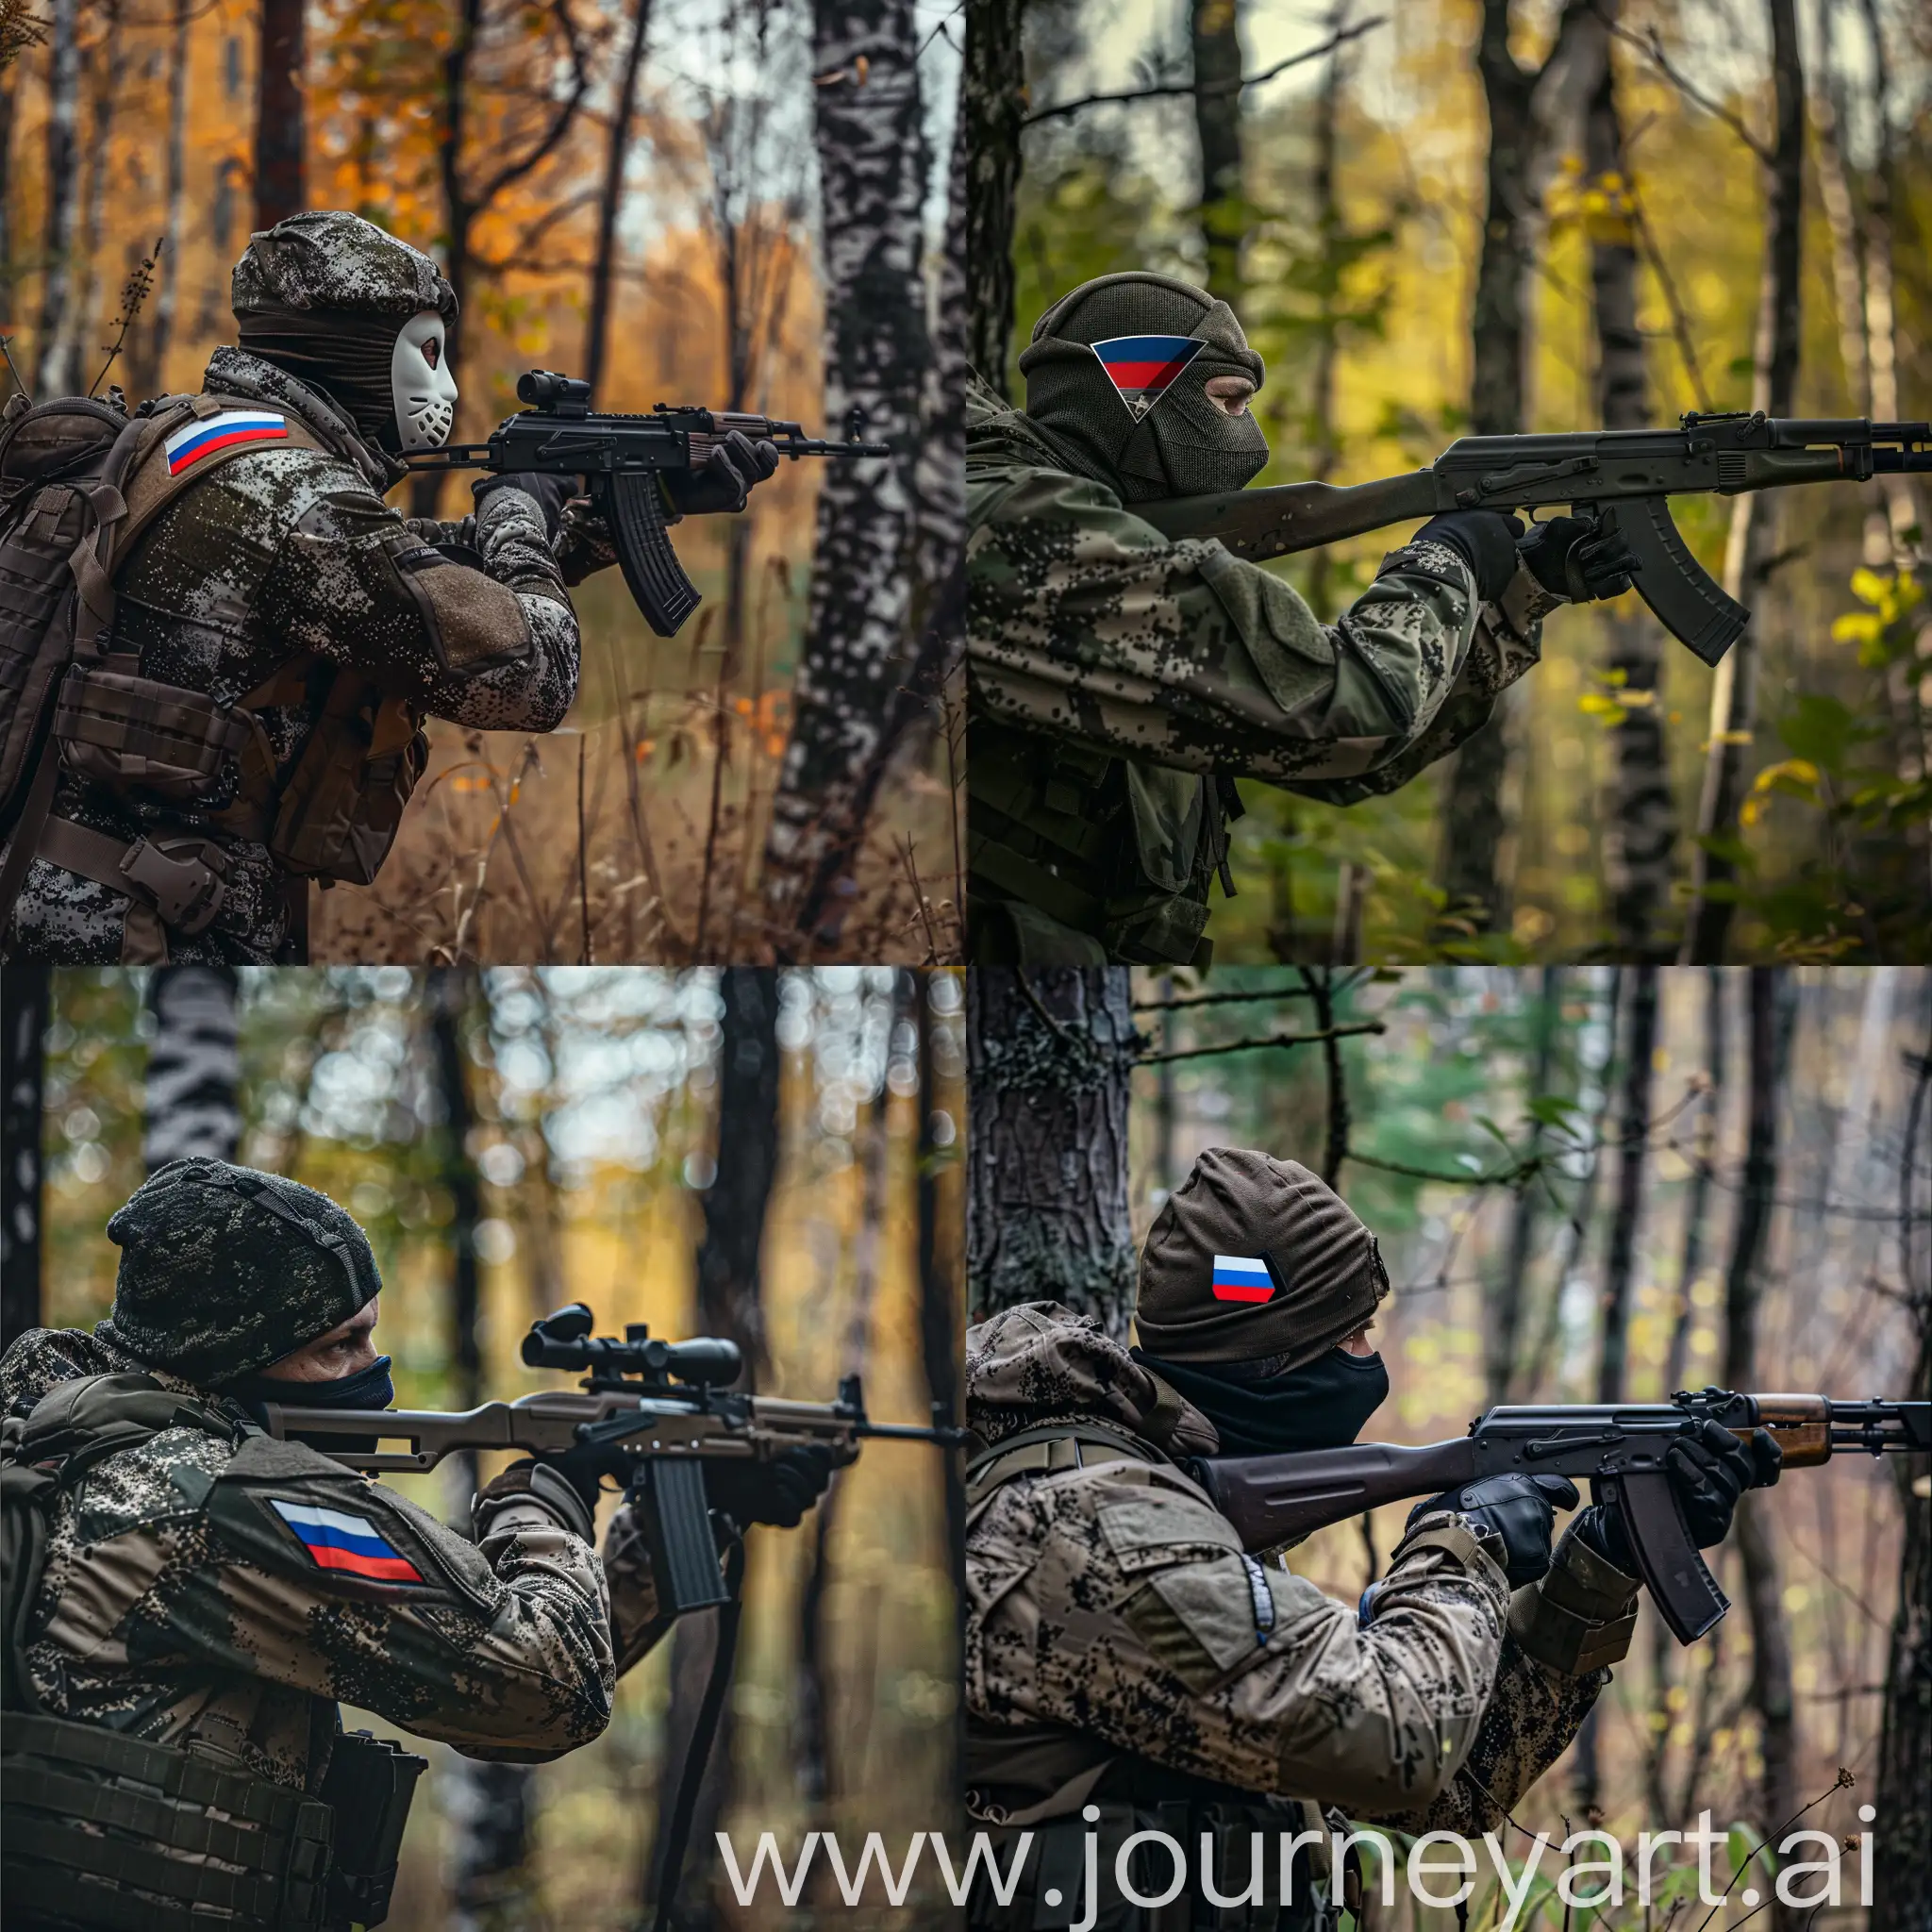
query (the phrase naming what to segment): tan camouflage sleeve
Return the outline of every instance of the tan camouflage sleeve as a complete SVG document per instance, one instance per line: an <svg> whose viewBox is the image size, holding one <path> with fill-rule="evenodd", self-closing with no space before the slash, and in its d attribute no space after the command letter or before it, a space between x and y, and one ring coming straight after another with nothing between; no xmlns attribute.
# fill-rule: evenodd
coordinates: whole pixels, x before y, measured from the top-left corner
<svg viewBox="0 0 1932 1932"><path fill-rule="evenodd" d="M993 1724L1065 1724L1176 1768L1257 1791L1302 1796L1369 1812L1424 1807L1437 1798L1473 1746L1493 1686L1509 1595L1500 1569L1459 1519L1427 1518L1398 1550L1369 1628L1307 1581L1243 1554L1234 1528L1188 1485L1161 1471L1112 1464L1005 1489L976 1524L969 1546L968 1701Z"/></svg>
<svg viewBox="0 0 1932 1932"><path fill-rule="evenodd" d="M628 1503L616 1511L606 1533L602 1560L608 1586L616 1674L621 1676L651 1650L672 1626L675 1619L659 1615L646 1539Z"/></svg>
<svg viewBox="0 0 1932 1932"><path fill-rule="evenodd" d="M473 522L483 569L449 560L383 500L360 487L320 494L304 512L260 591L260 613L289 645L363 671L430 714L479 728L546 732L560 724L576 693L580 634L537 505L519 489L493 491Z"/></svg>
<svg viewBox="0 0 1932 1932"><path fill-rule="evenodd" d="M1422 742L1466 671L1480 615L1473 575L1457 551L1438 543L1412 543L1390 555L1376 581L1334 625L1322 625L1288 583L1209 541L1169 541L1101 485L1045 469L982 472L970 491L968 656L974 703L987 715L1168 766L1298 782L1359 780ZM1470 679L1482 703L1534 660L1541 640L1534 625L1518 649L1496 652Z"/></svg>

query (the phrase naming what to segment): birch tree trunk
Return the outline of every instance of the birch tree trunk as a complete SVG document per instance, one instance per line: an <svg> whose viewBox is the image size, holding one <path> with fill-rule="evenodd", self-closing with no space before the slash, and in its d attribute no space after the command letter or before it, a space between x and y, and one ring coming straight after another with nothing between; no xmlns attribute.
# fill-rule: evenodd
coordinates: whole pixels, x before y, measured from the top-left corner
<svg viewBox="0 0 1932 1932"><path fill-rule="evenodd" d="M1776 132L1767 173L1766 242L1756 343L1752 407L1774 417L1792 415L1799 358L1804 92L1794 0L1766 0L1773 45ZM1735 857L1745 782L1745 757L1757 729L1759 624L1755 616L1718 667L1712 687L1709 737L1693 861L1692 896L1680 957L1687 963L1722 961L1734 908L1739 868ZM1756 611L1769 606L1767 570L1777 550L1778 493L1766 491L1742 493L1734 502L1724 569L1724 589Z"/></svg>
<svg viewBox="0 0 1932 1932"><path fill-rule="evenodd" d="M1636 967L1629 982L1629 1012L1619 1154L1618 1191L1610 1227L1600 1308L1602 1341L1595 1400L1613 1406L1625 1400L1630 1288L1636 1260L1637 1240L1642 1217L1648 1124L1651 1116L1658 1012L1658 970L1655 965Z"/></svg>
<svg viewBox="0 0 1932 1932"><path fill-rule="evenodd" d="M825 294L826 416L836 425L853 407L863 409L868 437L892 444L892 458L830 465L821 490L809 616L793 694L793 723L777 781L764 855L763 918L773 948L786 960L836 935L848 895L841 891L862 840L869 806L903 716L901 692L915 670L920 625L912 563L919 538L918 477L926 428L921 408L933 353L921 273L922 208L926 175L917 66L918 26L911 0L814 0L816 138L821 172Z"/></svg>
<svg viewBox="0 0 1932 1932"><path fill-rule="evenodd" d="M158 969L149 981L146 999L156 1024L145 1072L143 1160L149 1174L175 1160L196 1157L233 1160L242 1134L236 973L227 967L182 966Z"/></svg>
<svg viewBox="0 0 1932 1932"><path fill-rule="evenodd" d="M306 208L306 108L303 81L305 59L305 0L261 0L258 109L254 147L255 228L261 231Z"/></svg>
<svg viewBox="0 0 1932 1932"><path fill-rule="evenodd" d="M51 1014L52 969L42 965L0 966L0 1147L5 1149L0 1163L0 1351L27 1330L41 1325L42 1320L44 1037Z"/></svg>
<svg viewBox="0 0 1932 1932"><path fill-rule="evenodd" d="M1022 170L1022 127L1026 102L1024 45L1024 0L971 0L966 16L966 48L960 110L968 158L965 272L969 279L967 356L973 369L1004 397L1008 394L1007 372L1015 299L1012 248L1017 192Z"/></svg>
<svg viewBox="0 0 1932 1932"><path fill-rule="evenodd" d="M770 968L726 968L718 984L724 1006L718 1064L718 1124L714 1175L702 1202L704 1230L696 1259L697 1332L737 1341L747 1367L736 1389L754 1391L766 1363L760 1262L767 1210L778 1165L780 1054L776 1035L778 994L776 974ZM710 1609L679 1619L672 1639L671 1689L652 1847L643 1872L646 1900L657 1897L663 1840L691 1751L699 1709L716 1652L718 1612ZM729 1804L732 1790L733 1708L725 1698L694 1809L677 1925L708 1926L713 1923L699 1873L715 1870L714 1833Z"/></svg>
<svg viewBox="0 0 1932 1932"><path fill-rule="evenodd" d="M44 272L37 336L37 365L34 379L35 400L46 400L77 389L70 329L74 287L75 229L78 197L78 115L80 82L78 34L79 0L53 0L50 29L45 171L45 208L42 248Z"/></svg>
<svg viewBox="0 0 1932 1932"><path fill-rule="evenodd" d="M1199 149L1199 203L1208 290L1240 312L1242 285L1241 260L1244 230L1241 80L1242 64L1237 0L1191 0L1190 29L1194 86L1194 115Z"/></svg>
<svg viewBox="0 0 1932 1932"><path fill-rule="evenodd" d="M1128 1205L1127 1133L1130 1077L1137 1047L1127 968L1052 969L976 969L969 976L968 1320L978 1321L1006 1307L1032 1300L1055 1301L1099 1320L1109 1334L1124 1341L1132 1310L1137 1262Z"/></svg>
<svg viewBox="0 0 1932 1932"><path fill-rule="evenodd" d="M1486 1328L1486 1401L1491 1406L1507 1402L1519 1374L1516 1359L1526 1299L1529 1265L1533 1255L1543 1191L1541 1181L1534 1179L1516 1190L1504 1273ZM1531 1098L1551 1093L1557 1047L1562 1023L1563 968L1549 965L1541 969L1537 995L1529 1090ZM1540 1123L1532 1133L1530 1151L1540 1151L1544 1132Z"/></svg>

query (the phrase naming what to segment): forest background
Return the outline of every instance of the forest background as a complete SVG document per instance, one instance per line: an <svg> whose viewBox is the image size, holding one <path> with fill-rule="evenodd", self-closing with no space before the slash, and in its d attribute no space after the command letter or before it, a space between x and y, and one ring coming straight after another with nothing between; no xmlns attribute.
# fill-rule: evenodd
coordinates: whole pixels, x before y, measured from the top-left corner
<svg viewBox="0 0 1932 1932"><path fill-rule="evenodd" d="M975 168L970 223L974 366L1018 399L1017 355L1048 302L1091 276L1137 267L1181 275L1231 302L1270 371L1256 407L1274 454L1257 483L1387 476L1429 459L1457 436L1673 424L1681 410L1761 408L1775 415L1924 417L1932 391L1932 18L1908 0L1343 0L1324 7L1279 0L974 0L966 89ZM1892 484L1672 502L1690 546L1757 614L1716 676L1667 636L1634 596L1549 618L1542 659L1474 741L1392 796L1341 809L1244 781L1232 865L1240 896L1215 906L1210 928L1221 961L1391 959L1923 960L1932 954L1932 637L1919 576L1923 488ZM1399 529L1274 564L1331 621L1366 585Z"/></svg>
<svg viewBox="0 0 1932 1932"><path fill-rule="evenodd" d="M1419 1444L1457 1436L1491 1403L1655 1401L1703 1385L1925 1400L1932 1378L1932 976L1917 969L1315 968L972 974L969 991L968 1320L1020 1301L1059 1301L1127 1336L1141 1240L1206 1146L1257 1147L1321 1174L1376 1232L1393 1286L1373 1330L1392 1387L1362 1438ZM1850 1861L1841 1908L1774 1908L1757 1845L1793 1814L1831 1835L1874 1833L1874 1932L1920 1922L1932 1826L1932 1457L1841 1456L1748 1499L1710 1564L1735 1607L1707 1640L1683 1650L1644 1600L1629 1656L1572 1747L1510 1812L1531 1833L1600 1825L1633 1849L1638 1832L1685 1829L1708 1807L1737 1879L1724 1909L1686 1908L1683 1875L1654 1906L1574 1910L1551 1896L1561 1858L1544 1862L1522 1926L1675 1932L1745 1924L1792 1932L1866 1925ZM1318 1533L1291 1555L1291 1567L1352 1604L1399 1540L1407 1505ZM1486 1864L1466 1924L1486 1932L1503 1912ZM1405 1902L1391 1923L1403 1932L1457 1924ZM1531 1841L1511 1828L1503 1846L1519 1872Z"/></svg>
<svg viewBox="0 0 1932 1932"><path fill-rule="evenodd" d="M0 327L33 394L87 391L131 313L109 379L132 399L197 387L209 349L233 338L228 275L250 233L307 206L354 209L437 256L464 305L449 353L462 393L453 441L478 439L514 408L517 374L542 365L590 376L602 408L641 410L661 400L836 425L858 404L890 461L786 464L741 516L690 519L674 541L707 602L675 641L653 638L613 569L576 592L586 650L580 698L560 732L540 740L432 724L433 759L378 884L315 896L316 960L681 961L823 955L915 962L957 957L951 735L943 692L958 622L959 309L955 220L957 36L935 0L4 0L0 18ZM469 479L422 475L403 489L405 513L460 515Z"/></svg>
<svg viewBox="0 0 1932 1932"><path fill-rule="evenodd" d="M324 974L172 968L163 973L8 972L3 1326L91 1325L108 1311L118 1254L103 1227L148 1169L188 1151L218 1151L320 1188L368 1230L385 1280L378 1345L394 1357L399 1407L449 1408L574 1381L524 1368L516 1350L531 1320L576 1298L591 1305L603 1334L641 1320L664 1338L724 1333L741 1344L758 1391L825 1402L843 1374L860 1373L874 1419L923 1423L959 1401L963 991L958 975L877 968L724 972L341 969ZM953 1530L964 1502L949 1457L925 1444L872 1442L797 1532L753 1531L738 1663L691 1842L677 1928L760 1923L733 1905L711 1838L718 1824L796 1850L807 1830L881 1831L896 1858L913 1830L956 1828L960 1787ZM659 1818L670 1814L711 1657L711 1613L695 1614L620 1682L611 1728L593 1745L537 1769L472 1763L439 1744L411 1817L392 1925L484 1932L649 1924ZM794 1922L890 1930L920 1923L931 1861L903 1910L841 1904L822 1861ZM432 1475L394 1480L444 1521L462 1524L479 1470L455 1457ZM408 1738L364 1711L344 1722Z"/></svg>

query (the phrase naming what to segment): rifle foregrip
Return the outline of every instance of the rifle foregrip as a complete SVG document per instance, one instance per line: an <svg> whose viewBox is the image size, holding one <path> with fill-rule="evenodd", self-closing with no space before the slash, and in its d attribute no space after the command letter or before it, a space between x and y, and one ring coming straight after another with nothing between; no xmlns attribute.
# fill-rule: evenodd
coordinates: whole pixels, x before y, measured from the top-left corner
<svg viewBox="0 0 1932 1932"><path fill-rule="evenodd" d="M685 573L671 542L656 473L602 475L596 484L596 505L611 534L622 572L633 598L656 635L673 638L702 599Z"/></svg>
<svg viewBox="0 0 1932 1932"><path fill-rule="evenodd" d="M1659 622L1703 662L1716 667L1744 627L1751 613L1707 575L1686 546L1670 515L1665 496L1648 496L1604 505L1602 521L1622 535L1639 561L1634 587Z"/></svg>
<svg viewBox="0 0 1932 1932"><path fill-rule="evenodd" d="M1690 1535L1676 1494L1667 1474L1657 1469L1596 1479L1599 1493L1614 1486L1619 1491L1624 1527L1641 1577L1662 1617L1681 1644L1690 1644L1707 1633L1726 1613L1730 1604L1709 1572Z"/></svg>

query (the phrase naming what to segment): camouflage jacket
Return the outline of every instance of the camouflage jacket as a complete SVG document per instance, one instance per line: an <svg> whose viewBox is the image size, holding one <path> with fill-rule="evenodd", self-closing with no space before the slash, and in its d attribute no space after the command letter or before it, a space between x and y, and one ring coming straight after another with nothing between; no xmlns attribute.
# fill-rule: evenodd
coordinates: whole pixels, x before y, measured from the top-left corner
<svg viewBox="0 0 1932 1932"><path fill-rule="evenodd" d="M195 1427L175 1427L103 1458L58 1498L44 1574L31 1612L25 1656L32 1686L49 1713L194 1751L238 1771L314 1790L325 1774L341 1699L478 1758L541 1762L596 1739L609 1722L615 1669L609 1590L594 1551L537 1497L499 1502L475 1545L408 1501L304 1446L248 1432L235 1444ZM0 1409L18 1414L74 1376L140 1371L168 1389L224 1409L232 1407L88 1332L30 1330L0 1358ZM618 1623L638 1656L657 1625L654 1599L632 1559ZM349 1531L350 1569L320 1530Z"/></svg>
<svg viewBox="0 0 1932 1932"><path fill-rule="evenodd" d="M974 717L1063 736L1135 759L1183 770L1260 777L1341 803L1396 788L1481 725L1497 693L1538 661L1541 615L1557 602L1523 569L1498 606L1479 605L1473 572L1456 550L1437 542L1407 544L1386 557L1376 581L1335 625L1323 625L1286 582L1210 540L1167 540L1103 484L1076 475L1027 419L977 383L968 393L969 673Z"/></svg>
<svg viewBox="0 0 1932 1932"><path fill-rule="evenodd" d="M1214 1452L1213 1426L1087 1318L1041 1302L1006 1310L967 1334L968 1426L988 1446L1049 1423L1098 1423L1143 1444L1148 1457L1018 1476L974 1495L968 1528L965 1684L970 1730L982 1734L1048 1727L1086 1734L1112 1751L1253 1792L1312 1799L1407 1831L1489 1829L1563 1751L1608 1677L1606 1670L1570 1676L1528 1657L1512 1635L1544 1584L1511 1594L1489 1544L1451 1511L1424 1517L1397 1548L1368 1624L1279 1563L1244 1554L1235 1529L1152 1441L1181 1456ZM1636 1586L1613 1574L1600 1614L1621 1615ZM1577 1561L1568 1541L1557 1567Z"/></svg>
<svg viewBox="0 0 1932 1932"><path fill-rule="evenodd" d="M406 521L381 499L402 471L364 442L335 406L286 372L236 348L216 349L205 375L208 390L287 409L325 446L325 451L265 444L212 472L161 513L117 573L116 649L137 651L142 675L237 702L302 653L358 673L423 712L475 727L545 732L559 724L575 697L579 667L579 630L538 508L522 491L499 490L463 525ZM126 897L42 858L31 865L7 940L7 958L69 964L112 963L121 958ZM226 897L211 926L192 938L171 932L168 957L178 962L270 963L287 940L282 873L259 840L223 835L229 864ZM132 803L62 774L54 807L57 815L127 842L158 826L180 837L212 830L196 813ZM289 773L314 728L322 697L255 709L278 773ZM425 544L464 540L480 554L482 571L425 554ZM447 575L469 583L426 588L418 578Z"/></svg>

